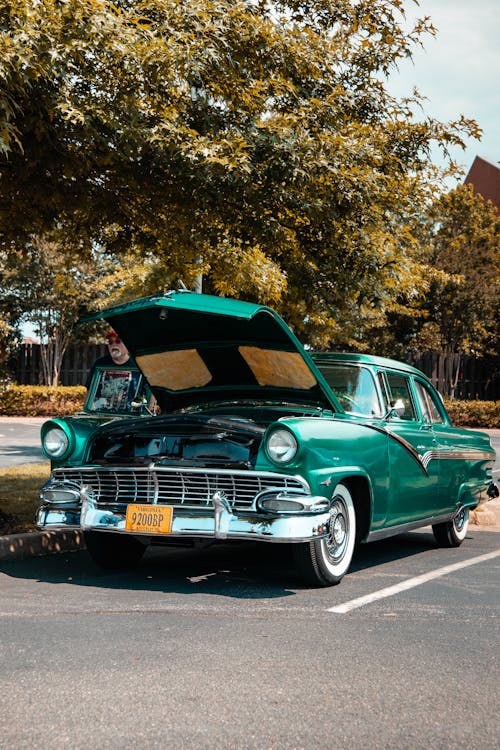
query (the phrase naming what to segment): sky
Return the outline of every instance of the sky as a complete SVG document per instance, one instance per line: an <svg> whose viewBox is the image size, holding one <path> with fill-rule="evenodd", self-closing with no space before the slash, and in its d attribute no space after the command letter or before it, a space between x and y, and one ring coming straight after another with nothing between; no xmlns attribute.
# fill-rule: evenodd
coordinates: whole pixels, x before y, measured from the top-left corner
<svg viewBox="0 0 500 750"><path fill-rule="evenodd" d="M427 100L424 104L425 113L445 122L457 119L461 114L476 121L483 131L482 140L468 139L465 152L458 148L451 151L453 158L464 167L467 173L475 157L479 156L493 162L500 162L500 0L419 0L418 6L409 0L405 0L405 7L408 20L429 16L437 30L437 35L424 37L424 50L416 46L412 61L405 61L401 63L399 72L390 77L390 90L399 95L409 94L415 85ZM434 160L442 166L441 157L436 150Z"/></svg>

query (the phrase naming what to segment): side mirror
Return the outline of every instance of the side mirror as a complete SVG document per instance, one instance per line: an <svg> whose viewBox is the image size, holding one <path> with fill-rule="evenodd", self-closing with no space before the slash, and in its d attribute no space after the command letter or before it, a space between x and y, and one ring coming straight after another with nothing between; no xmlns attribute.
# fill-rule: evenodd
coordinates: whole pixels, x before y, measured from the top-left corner
<svg viewBox="0 0 500 750"><path fill-rule="evenodd" d="M394 417L400 418L404 415L405 411L405 405L403 399L397 399L391 406L387 413L385 414L384 419L387 420Z"/></svg>

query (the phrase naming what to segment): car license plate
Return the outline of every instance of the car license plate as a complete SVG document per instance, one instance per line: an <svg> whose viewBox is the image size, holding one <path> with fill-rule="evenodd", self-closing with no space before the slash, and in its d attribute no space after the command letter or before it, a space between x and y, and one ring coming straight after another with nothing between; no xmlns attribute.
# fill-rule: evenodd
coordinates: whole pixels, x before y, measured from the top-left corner
<svg viewBox="0 0 500 750"><path fill-rule="evenodd" d="M169 506L142 504L130 504L127 508L125 529L129 531L139 532L153 534L168 534L171 530L173 512L173 508Z"/></svg>

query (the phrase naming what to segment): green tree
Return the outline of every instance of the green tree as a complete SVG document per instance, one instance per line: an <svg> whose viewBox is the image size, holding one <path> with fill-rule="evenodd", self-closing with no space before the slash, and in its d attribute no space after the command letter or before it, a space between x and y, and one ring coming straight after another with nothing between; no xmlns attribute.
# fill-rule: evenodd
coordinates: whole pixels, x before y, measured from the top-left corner
<svg viewBox="0 0 500 750"><path fill-rule="evenodd" d="M0 303L0 383L8 378L8 369L9 359L17 344L16 330L11 321L11 313L9 309Z"/></svg>
<svg viewBox="0 0 500 750"><path fill-rule="evenodd" d="M70 242L66 231L60 230L41 236L34 236L20 249L16 248L4 253L0 259L0 306L11 311L11 328L18 331L22 323L31 323L36 334L40 338L44 384L57 386L63 357L68 345L75 340L79 318L83 313L135 295L142 278L149 276L149 270L143 260L139 263L132 254L120 258L119 262L96 248L84 260Z"/></svg>
<svg viewBox="0 0 500 750"><path fill-rule="evenodd" d="M428 344L449 353L465 352L481 355L498 352L500 328L500 216L494 204L475 193L471 185L462 185L438 198L430 208L425 228L428 236L430 283L426 301L428 320L421 329L420 340L427 336Z"/></svg>
<svg viewBox="0 0 500 750"><path fill-rule="evenodd" d="M433 28L428 18L404 30L404 0L315 0L266 2L261 0L145 0L141 2L94 0L0 0L0 242L18 242L34 232L40 236L62 223L74 235L86 235L109 252L127 252L131 246L192 286L202 274L206 291L269 302L277 306L306 341L319 345L362 345L367 330L384 322L386 311L401 289L417 287L422 271L407 227L416 207L426 202L431 144L461 143L463 135L478 133L475 124L462 118L448 125L416 115L421 101L417 93L398 101L387 92L385 77Z"/></svg>
<svg viewBox="0 0 500 750"><path fill-rule="evenodd" d="M423 277L414 296L402 294L392 303L387 315L389 325L376 331L376 348L388 355L405 358L410 350L414 352L438 351L448 355L456 355L457 367L449 384L449 396L453 391L459 374L462 354L498 358L500 339L500 216L495 206L474 191L471 185L460 185L437 197L418 217L411 232L419 249Z"/></svg>

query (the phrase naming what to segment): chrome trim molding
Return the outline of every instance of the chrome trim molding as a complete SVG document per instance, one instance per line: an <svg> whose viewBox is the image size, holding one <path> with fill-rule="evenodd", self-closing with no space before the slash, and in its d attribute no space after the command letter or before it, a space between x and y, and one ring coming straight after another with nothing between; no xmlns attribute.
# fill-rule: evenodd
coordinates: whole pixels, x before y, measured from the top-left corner
<svg viewBox="0 0 500 750"><path fill-rule="evenodd" d="M368 542L379 540L392 536L404 533L409 531L427 526L452 520L455 516L457 512L456 507L452 512L415 521L395 525L370 532L363 541Z"/></svg>
<svg viewBox="0 0 500 750"><path fill-rule="evenodd" d="M389 429L380 425L366 424L366 427L385 434L403 447L414 459L427 476L427 467L432 460L467 460L469 461L494 460L496 453L489 451L485 451L478 449L452 449L448 450L445 448L438 450L428 451L423 454L419 454L418 452L406 439Z"/></svg>
<svg viewBox="0 0 500 750"><path fill-rule="evenodd" d="M444 450L438 451L427 451L419 457L425 469L432 460L444 461L449 460L465 460L470 461L493 460L495 456L490 452L478 450Z"/></svg>
<svg viewBox="0 0 500 750"><path fill-rule="evenodd" d="M366 424L366 427L386 435L404 448L417 463L426 476L428 474L426 466L423 465L420 454L417 451L407 440L387 428L380 425Z"/></svg>

